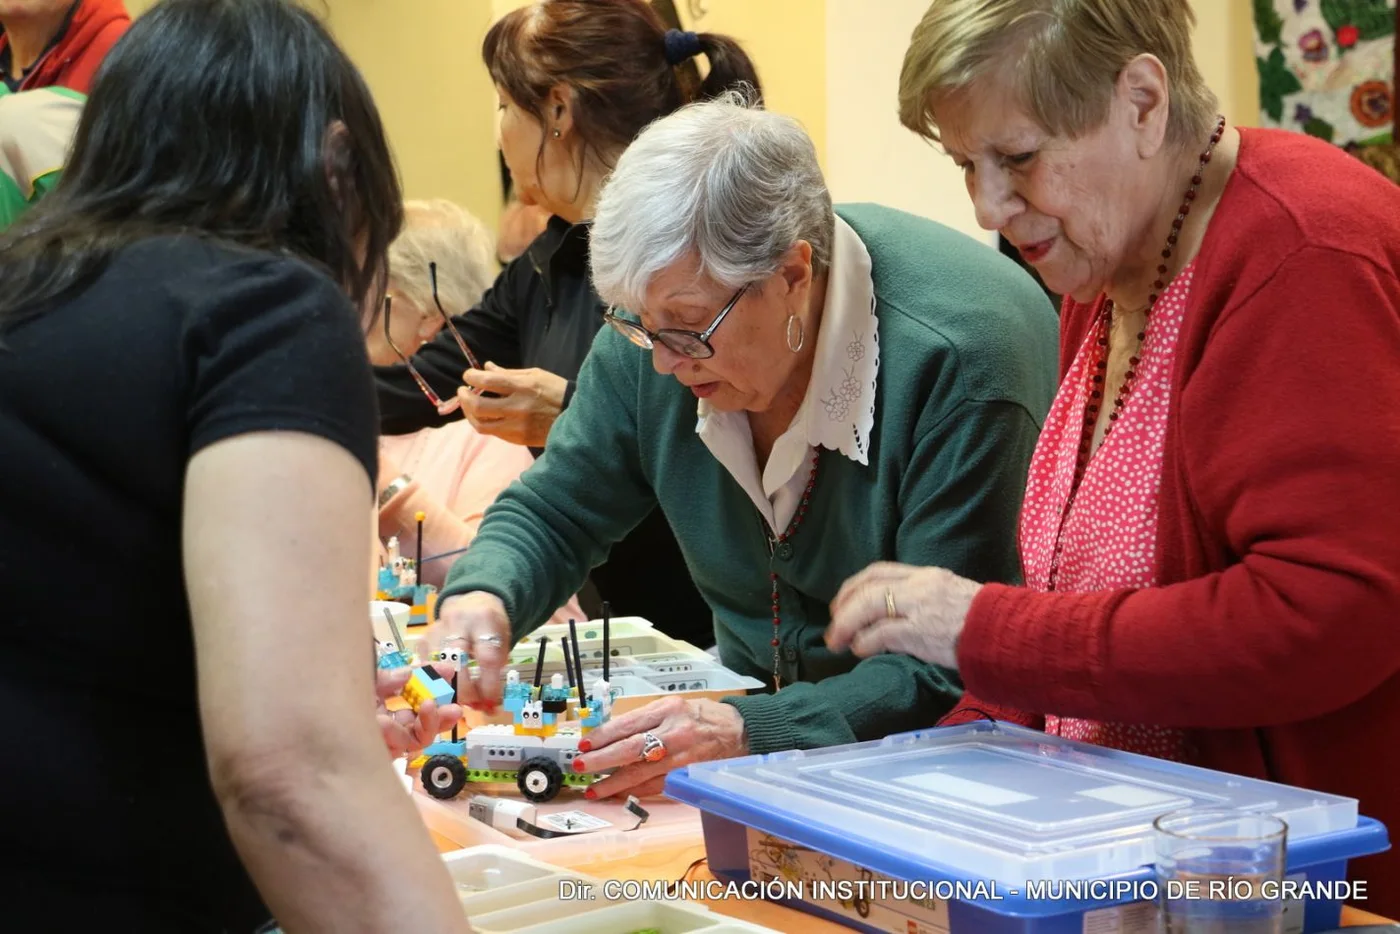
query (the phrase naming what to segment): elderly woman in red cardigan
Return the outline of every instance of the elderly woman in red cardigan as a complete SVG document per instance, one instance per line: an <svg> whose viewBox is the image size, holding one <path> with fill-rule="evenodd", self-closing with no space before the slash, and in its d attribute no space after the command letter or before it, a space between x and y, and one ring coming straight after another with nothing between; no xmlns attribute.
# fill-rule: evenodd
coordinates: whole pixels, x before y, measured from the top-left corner
<svg viewBox="0 0 1400 934"><path fill-rule="evenodd" d="M1192 13L1182 0L936 0L913 35L901 77L901 121L941 146L962 170L981 225L1011 240L1052 290L1063 295L1060 387L1033 460L1019 531L1025 586L980 585L936 568L877 564L846 583L834 603L828 645L862 655L896 651L959 669L968 692L961 712L985 710L1058 735L1358 798L1363 812L1400 831L1400 254L1400 189L1337 148L1298 133L1232 127L1221 118L1191 56ZM1370 908L1400 917L1400 851L1352 863L1353 874L1369 880Z"/></svg>

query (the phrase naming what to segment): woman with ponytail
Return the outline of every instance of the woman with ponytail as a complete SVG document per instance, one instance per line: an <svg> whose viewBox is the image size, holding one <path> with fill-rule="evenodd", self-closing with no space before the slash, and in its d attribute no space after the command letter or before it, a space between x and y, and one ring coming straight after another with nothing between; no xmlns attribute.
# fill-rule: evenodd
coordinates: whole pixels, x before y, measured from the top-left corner
<svg viewBox="0 0 1400 934"><path fill-rule="evenodd" d="M762 93L753 64L739 44L727 36L670 30L645 0L543 0L507 14L487 32L481 52L500 99L499 144L521 203L550 211L549 225L521 256L511 262L472 310L445 309L481 368L465 358L452 331L446 330L411 357L411 365L444 404L435 406L407 366L397 365L377 369L382 431L400 435L464 416L480 431L541 452L552 425L569 403L580 368L602 323L604 307L590 284L588 234L598 193L622 152L645 126L687 104L738 89L757 102ZM654 510L591 575L594 588L619 613L646 617L668 634L707 646L714 643L711 612L695 588L668 523ZM702 56L709 66L702 80L696 60ZM400 478L380 476L381 489Z"/></svg>

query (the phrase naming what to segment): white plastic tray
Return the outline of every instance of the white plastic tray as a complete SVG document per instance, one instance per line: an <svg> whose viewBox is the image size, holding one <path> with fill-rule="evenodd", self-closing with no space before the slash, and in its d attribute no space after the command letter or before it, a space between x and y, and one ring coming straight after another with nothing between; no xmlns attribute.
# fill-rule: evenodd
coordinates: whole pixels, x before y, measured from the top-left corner
<svg viewBox="0 0 1400 934"><path fill-rule="evenodd" d="M640 617L625 617L609 620L609 682L620 693L613 705L614 716L624 714L671 693L692 699L718 700L764 688L764 682L729 670L704 650L656 631L650 622ZM547 681L554 673L565 674L564 657L559 642L570 633L567 625L551 624L534 631L512 649L506 670L514 670L523 681L533 681L537 665L538 638L549 636L541 677ZM601 676L602 640L601 621L593 621L577 624L586 684ZM511 715L500 709L492 715L469 710L465 718L469 726L511 722ZM577 703L570 701L571 718Z"/></svg>
<svg viewBox="0 0 1400 934"><path fill-rule="evenodd" d="M645 856L662 861L663 856L678 856L685 850L703 847L703 830L698 809L660 796L643 799L641 805L649 812L648 821L636 828L637 818L614 800L590 801L572 789L565 789L555 801L537 807L540 815L575 809L612 823L612 827L582 834L546 839L526 835L512 836L470 816L470 793L445 802L422 793L421 785L415 782L412 798L426 824L431 830L460 847L488 845L503 846L548 863L578 869L597 869L608 864ZM491 788L492 793L515 796L515 788L503 785Z"/></svg>
<svg viewBox="0 0 1400 934"><path fill-rule="evenodd" d="M609 901L603 880L574 873L499 846L480 846L444 854L443 860L458 889L459 897L476 934L554 934L565 929L571 934L624 934L653 929L662 934L777 934L771 929L730 919L693 902ZM560 897L592 890L592 899Z"/></svg>

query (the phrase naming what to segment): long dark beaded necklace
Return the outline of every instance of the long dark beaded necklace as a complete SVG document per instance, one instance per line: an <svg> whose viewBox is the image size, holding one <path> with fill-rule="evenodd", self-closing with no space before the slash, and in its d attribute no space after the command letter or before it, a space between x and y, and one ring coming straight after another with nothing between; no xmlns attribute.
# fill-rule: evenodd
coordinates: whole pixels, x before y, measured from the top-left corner
<svg viewBox="0 0 1400 934"><path fill-rule="evenodd" d="M798 507L785 531L775 537L766 528L770 558L770 569L772 620L772 637L774 690L778 692L781 688L779 641L780 615L779 575L771 569L771 560L777 550L785 546L789 548L788 542L800 526L806 514L817 477L821 451L819 447L813 454L811 468L808 480L801 497Z"/></svg>
<svg viewBox="0 0 1400 934"><path fill-rule="evenodd" d="M1088 389L1084 420L1075 473L1054 547L1048 578L1048 590L1055 589L1063 543L1062 535L1065 520L1086 472L1092 451L1092 445L1104 394L1114 304L1111 299L1105 301L1096 323L1096 356ZM1129 359L1129 366L1108 417L1110 423L1103 434L1106 440L1123 411L1133 386L1151 313L1156 301L1167 285L1168 262L1173 255L1182 228L1189 214L1214 149L1224 133L1225 117L1218 116L1216 126L1204 151L1171 227L1147 304L1143 326L1136 336L1136 349Z"/></svg>

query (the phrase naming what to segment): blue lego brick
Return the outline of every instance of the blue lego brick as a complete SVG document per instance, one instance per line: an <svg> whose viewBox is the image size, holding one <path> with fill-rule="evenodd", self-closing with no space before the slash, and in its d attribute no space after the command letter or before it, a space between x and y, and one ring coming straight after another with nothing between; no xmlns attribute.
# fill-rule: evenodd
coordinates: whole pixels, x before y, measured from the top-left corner
<svg viewBox="0 0 1400 934"><path fill-rule="evenodd" d="M412 678L422 689L429 696L439 705L451 702L455 695L452 685L430 669L420 668L414 671Z"/></svg>
<svg viewBox="0 0 1400 934"><path fill-rule="evenodd" d="M378 661L378 669L391 669L409 667L411 663L410 659L405 653L398 651L394 651L385 654L380 657Z"/></svg>
<svg viewBox="0 0 1400 934"><path fill-rule="evenodd" d="M421 755L426 756L443 755L459 757L466 756L466 743L462 740L457 741L439 740L424 748Z"/></svg>

